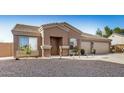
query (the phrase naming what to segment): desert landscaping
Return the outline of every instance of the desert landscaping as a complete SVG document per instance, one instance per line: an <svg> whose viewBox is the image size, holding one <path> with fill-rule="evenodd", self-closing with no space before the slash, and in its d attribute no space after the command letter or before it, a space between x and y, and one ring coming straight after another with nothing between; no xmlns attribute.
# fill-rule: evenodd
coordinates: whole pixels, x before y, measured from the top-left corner
<svg viewBox="0 0 124 93"><path fill-rule="evenodd" d="M124 61L123 54L110 54L108 55L88 56L81 56L79 59L79 56L71 57L62 57L60 60L60 57L42 58L23 58L19 60L16 60L12 58L0 59L0 76L5 77L119 77L124 76L124 66L123 59ZM112 62L108 62L111 61L114 57L116 59ZM119 61L120 62L115 62L115 61Z"/></svg>

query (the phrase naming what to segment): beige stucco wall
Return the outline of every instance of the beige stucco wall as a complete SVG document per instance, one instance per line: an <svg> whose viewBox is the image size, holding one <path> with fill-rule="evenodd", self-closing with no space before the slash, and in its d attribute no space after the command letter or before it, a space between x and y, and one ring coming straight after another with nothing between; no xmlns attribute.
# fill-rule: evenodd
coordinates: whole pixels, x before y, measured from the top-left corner
<svg viewBox="0 0 124 93"><path fill-rule="evenodd" d="M44 30L44 44L46 45L50 45L50 37L62 37L62 44L63 46L68 45L69 47L69 40L70 38L74 38L77 39L78 46L80 47L81 37L80 35L82 35L78 32L73 30L73 29L66 27L63 29L59 27L55 26L56 27L52 27L45 29ZM62 55L68 55L69 54L69 50L68 49L64 49L62 53ZM46 53L45 54L46 56Z"/></svg>
<svg viewBox="0 0 124 93"><path fill-rule="evenodd" d="M112 40L111 44L114 45L120 44L124 44L124 37L114 34L113 34L108 38Z"/></svg>
<svg viewBox="0 0 124 93"><path fill-rule="evenodd" d="M68 32L63 30L64 29L62 29L58 27L53 27L45 29L44 30L44 44L46 45L50 45L50 39L51 35L53 37L62 37L62 45L68 45Z"/></svg>
<svg viewBox="0 0 124 93"><path fill-rule="evenodd" d="M56 27L51 27L44 29L44 45L51 45L50 42L50 37L62 37L62 46L70 45L67 43L69 43L68 38L68 31L59 27L55 26ZM48 50L44 49L44 56L50 56L51 54L50 48L49 50L47 49ZM68 55L68 51L67 50L63 50L63 55Z"/></svg>
<svg viewBox="0 0 124 93"><path fill-rule="evenodd" d="M84 49L86 54L90 54L91 52L91 42L89 41L82 41L81 44L81 49Z"/></svg>
<svg viewBox="0 0 124 93"><path fill-rule="evenodd" d="M78 47L81 47L81 38L82 40L81 34L72 29L70 29L69 32L69 38L73 38L77 39L77 43Z"/></svg>

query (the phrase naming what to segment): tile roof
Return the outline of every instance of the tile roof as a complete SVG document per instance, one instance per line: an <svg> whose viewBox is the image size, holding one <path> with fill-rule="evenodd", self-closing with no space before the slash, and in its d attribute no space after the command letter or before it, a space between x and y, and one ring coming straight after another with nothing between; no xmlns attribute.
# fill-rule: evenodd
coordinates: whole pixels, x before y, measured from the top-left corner
<svg viewBox="0 0 124 93"><path fill-rule="evenodd" d="M82 31L69 24L65 22L62 22L58 23L54 23L44 24L40 26L44 27L58 25L63 25L67 27L69 27L73 29L79 33L80 33L82 37L84 37L94 39L98 39L107 41L111 41L111 40L106 38L94 35L82 32ZM39 31L40 25L39 27L37 26L33 26L21 24L17 24L13 29L13 31L25 31L28 32L26 31L31 32L39 33Z"/></svg>
<svg viewBox="0 0 124 93"><path fill-rule="evenodd" d="M110 41L112 41L110 39L99 36L86 33L83 32L81 36L88 38L97 39L105 40Z"/></svg>
<svg viewBox="0 0 124 93"><path fill-rule="evenodd" d="M39 34L38 29L41 28L37 26L33 26L21 24L16 24L16 26L11 30L16 31L27 31L25 32L29 31L27 32L33 32L37 33L38 32Z"/></svg>

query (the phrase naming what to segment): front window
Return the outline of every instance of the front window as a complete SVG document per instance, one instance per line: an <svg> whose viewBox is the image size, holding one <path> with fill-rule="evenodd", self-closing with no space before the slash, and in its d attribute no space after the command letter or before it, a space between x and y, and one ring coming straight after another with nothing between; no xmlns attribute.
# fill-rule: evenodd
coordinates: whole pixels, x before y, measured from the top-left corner
<svg viewBox="0 0 124 93"><path fill-rule="evenodd" d="M77 39L75 38L70 38L70 48L76 47L77 45Z"/></svg>
<svg viewBox="0 0 124 93"><path fill-rule="evenodd" d="M37 38L33 37L29 37L29 47L30 45L32 50L37 50Z"/></svg>
<svg viewBox="0 0 124 93"><path fill-rule="evenodd" d="M29 43L28 45L29 41L28 37L24 36L20 36L19 39L19 47L21 47L29 45Z"/></svg>
<svg viewBox="0 0 124 93"><path fill-rule="evenodd" d="M31 48L31 50L37 50L37 38L35 37L21 36L19 38L19 47L21 47L30 46Z"/></svg>
<svg viewBox="0 0 124 93"><path fill-rule="evenodd" d="M72 55L78 55L78 54L79 50L78 52L79 48L77 45L77 39L75 38L70 38L69 43L70 43L70 47L69 54Z"/></svg>

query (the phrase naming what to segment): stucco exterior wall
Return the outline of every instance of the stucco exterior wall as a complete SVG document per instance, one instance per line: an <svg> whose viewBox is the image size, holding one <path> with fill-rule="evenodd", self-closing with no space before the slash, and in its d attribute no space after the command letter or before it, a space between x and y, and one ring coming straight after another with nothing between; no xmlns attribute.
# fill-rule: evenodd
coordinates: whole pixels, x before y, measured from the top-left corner
<svg viewBox="0 0 124 93"><path fill-rule="evenodd" d="M46 29L44 29L44 44L47 45L51 45L50 42L50 37L61 37L62 39L62 46L69 45L68 37L69 39L68 35L68 31L66 31L66 30L56 26L55 27L51 27ZM50 50L46 49L48 50L44 49L44 56L51 56L51 50L49 49ZM63 55L67 55L68 53L68 51L64 50L63 51Z"/></svg>
<svg viewBox="0 0 124 93"><path fill-rule="evenodd" d="M84 49L86 54L90 54L91 52L91 50L92 46L90 41L81 41L81 49Z"/></svg>
<svg viewBox="0 0 124 93"><path fill-rule="evenodd" d="M51 35L53 37L62 37L62 45L68 45L68 32L63 30L64 29L62 29L58 27L53 27L45 29L44 30L44 44L46 45L50 45L50 39Z"/></svg>
<svg viewBox="0 0 124 93"><path fill-rule="evenodd" d="M114 45L120 44L124 44L124 35L123 37L115 34L113 34L108 38L112 40L111 44Z"/></svg>
<svg viewBox="0 0 124 93"><path fill-rule="evenodd" d="M81 34L71 29L69 31L69 39L72 38L73 38L77 39L77 43L78 47L81 47L81 38L82 40Z"/></svg>
<svg viewBox="0 0 124 93"><path fill-rule="evenodd" d="M74 38L77 39L77 44L79 48L81 44L81 33L77 32L74 30L70 28L66 27L63 29L60 28L56 26L57 27L52 27L45 29L44 30L44 41L45 45L50 45L50 39L51 35L53 37L62 37L62 45L68 45L69 47L69 40L70 38ZM62 55L65 56L69 55L69 49L63 49ZM45 54L46 56L46 53Z"/></svg>

